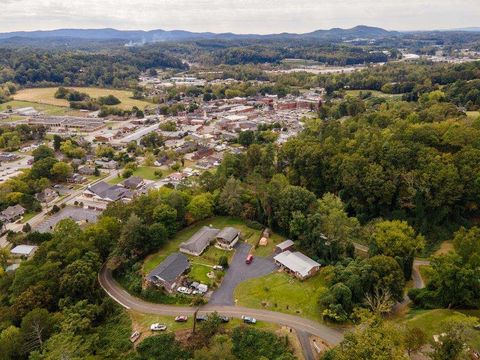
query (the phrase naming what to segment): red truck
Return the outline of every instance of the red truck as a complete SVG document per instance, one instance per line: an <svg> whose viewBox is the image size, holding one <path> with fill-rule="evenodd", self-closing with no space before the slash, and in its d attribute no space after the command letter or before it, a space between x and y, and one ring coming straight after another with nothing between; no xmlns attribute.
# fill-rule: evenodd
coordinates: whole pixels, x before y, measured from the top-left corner
<svg viewBox="0 0 480 360"><path fill-rule="evenodd" d="M245 262L247 263L245 264L251 264L253 262L253 258L254 258L252 254L249 254L247 257Z"/></svg>

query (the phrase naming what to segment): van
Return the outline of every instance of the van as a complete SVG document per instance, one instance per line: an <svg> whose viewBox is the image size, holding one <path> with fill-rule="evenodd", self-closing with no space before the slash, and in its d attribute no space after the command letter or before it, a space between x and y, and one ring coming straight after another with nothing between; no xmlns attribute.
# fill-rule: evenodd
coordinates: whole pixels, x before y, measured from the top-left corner
<svg viewBox="0 0 480 360"><path fill-rule="evenodd" d="M245 264L251 264L253 260L253 255L251 254L250 253L247 257L245 262L247 263Z"/></svg>

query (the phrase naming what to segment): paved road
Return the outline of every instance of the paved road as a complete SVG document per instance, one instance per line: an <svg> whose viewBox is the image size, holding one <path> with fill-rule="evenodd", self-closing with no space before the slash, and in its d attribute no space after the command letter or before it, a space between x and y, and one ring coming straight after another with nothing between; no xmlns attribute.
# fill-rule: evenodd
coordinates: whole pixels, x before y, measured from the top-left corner
<svg viewBox="0 0 480 360"><path fill-rule="evenodd" d="M231 317L239 318L243 315L247 315L252 316L259 320L290 327L303 332L320 337L330 344L335 345L339 344L343 338L343 334L339 330L323 325L311 320L292 315L258 309L252 309L243 307L220 305L213 305L209 304L200 308L199 313L204 314L216 311L220 314ZM182 307L149 303L142 300L131 295L118 284L113 278L111 272L107 267L103 267L99 274L99 282L102 287L112 299L127 309L131 309L141 313L162 315L169 316L175 316L179 314L193 316L195 309L191 307Z"/></svg>
<svg viewBox="0 0 480 360"><path fill-rule="evenodd" d="M315 355L314 355L310 341L310 336L307 332L301 331L297 331L297 335L302 348L303 355L305 360L315 360Z"/></svg>
<svg viewBox="0 0 480 360"><path fill-rule="evenodd" d="M221 285L212 295L209 301L209 304L214 305L234 305L234 291L238 284L246 280L263 276L264 276L278 269L272 258L260 257L255 257L252 263L248 265L244 262L251 249L251 245L241 242L237 246L232 260L227 273L224 278Z"/></svg>

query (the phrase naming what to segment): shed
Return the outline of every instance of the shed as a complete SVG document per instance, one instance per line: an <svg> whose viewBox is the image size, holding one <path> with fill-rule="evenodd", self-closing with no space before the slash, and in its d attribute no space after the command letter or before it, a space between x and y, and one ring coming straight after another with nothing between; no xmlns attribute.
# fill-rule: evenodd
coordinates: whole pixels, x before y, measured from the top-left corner
<svg viewBox="0 0 480 360"><path fill-rule="evenodd" d="M288 239L276 245L275 250L276 253L281 253L285 251L290 250L294 247L294 243L292 240Z"/></svg>

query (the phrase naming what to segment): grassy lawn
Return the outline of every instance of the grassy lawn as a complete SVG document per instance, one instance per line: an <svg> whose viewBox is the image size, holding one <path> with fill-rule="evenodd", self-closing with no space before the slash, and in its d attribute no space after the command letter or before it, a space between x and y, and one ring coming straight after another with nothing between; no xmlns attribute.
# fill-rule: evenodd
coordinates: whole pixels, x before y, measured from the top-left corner
<svg viewBox="0 0 480 360"><path fill-rule="evenodd" d="M213 281L212 279L208 278L207 273L208 273L214 270L209 266L197 263L193 263L189 274L189 278L204 284L210 285Z"/></svg>
<svg viewBox="0 0 480 360"><path fill-rule="evenodd" d="M145 260L143 268L144 273L147 273L154 268L169 255L174 252L178 251L179 245L188 239L203 226L213 225L212 226L220 229L227 226L231 226L236 228L242 233L242 238L247 240L250 243L254 237L258 238L260 231L248 228L242 220L229 217L217 217L201 221L181 231L159 251L156 253L151 255ZM225 255L230 259L233 255L235 253L218 249L211 245L204 254L199 257L189 256L192 262L210 265L218 264L219 257Z"/></svg>
<svg viewBox="0 0 480 360"><path fill-rule="evenodd" d="M24 223L28 222L29 221L38 214L40 213L38 212L26 212L23 216L21 222Z"/></svg>
<svg viewBox="0 0 480 360"><path fill-rule="evenodd" d="M60 106L52 104L43 103L31 101L14 100L0 105L0 111L3 111L7 109L7 106L11 106L13 110L14 109L22 108L27 107L34 107L38 111L43 113L47 115L55 116L66 115L76 116L80 116L83 114L77 110L73 110L68 107L68 102L66 105ZM24 119L24 118L13 115L12 120Z"/></svg>
<svg viewBox="0 0 480 360"><path fill-rule="evenodd" d="M466 112L468 117L474 119L478 119L476 118L480 117L480 111L468 111Z"/></svg>
<svg viewBox="0 0 480 360"><path fill-rule="evenodd" d="M261 256L265 257L271 255L274 251L276 245L286 240L285 239L284 237L278 234L274 233L271 233L270 238L269 237L267 246L260 246L256 248L254 252L257 256Z"/></svg>
<svg viewBox="0 0 480 360"><path fill-rule="evenodd" d="M107 183L111 185L114 185L118 184L124 180L125 180L124 178L120 176L115 176L117 177L114 177L108 180Z"/></svg>
<svg viewBox="0 0 480 360"><path fill-rule="evenodd" d="M97 98L102 96L113 95L119 99L121 103L115 106L129 111L134 105L141 109L143 109L151 104L147 102L131 98L133 97L132 91L95 88L81 88L73 87L73 89L86 93L93 98ZM51 105L58 106L68 107L69 105L68 101L61 99L56 99L54 95L58 87L54 87L52 88L36 88L20 90L14 97L15 100L19 100Z"/></svg>
<svg viewBox="0 0 480 360"><path fill-rule="evenodd" d="M282 272L277 272L260 278L248 280L240 284L235 290L235 298L237 301L237 305L255 308L265 309L287 313L321 321L321 310L318 304L319 299L326 290L326 286L321 272L315 276L307 280L302 282L287 274Z"/></svg>
<svg viewBox="0 0 480 360"><path fill-rule="evenodd" d="M403 95L401 94L387 94L380 91L372 90L346 90L345 92L347 96L359 97L361 91L364 94L369 92L375 97L394 98L399 98Z"/></svg>
<svg viewBox="0 0 480 360"><path fill-rule="evenodd" d="M157 167L153 167L141 166L143 167L139 167L133 172L133 176L137 176L148 180L159 180L159 176L158 178L154 173L158 170L161 170L163 175L167 171L160 169Z"/></svg>
<svg viewBox="0 0 480 360"><path fill-rule="evenodd" d="M444 309L437 309L433 310L411 310L407 316L405 323L413 327L417 327L423 330L427 335L430 340L433 340L433 335L441 333L443 323L448 320L458 319L463 320L467 319L467 316L472 316L477 317L480 323L480 311L459 311ZM472 330L472 335L470 339L469 344L477 350L480 350L480 331Z"/></svg>

